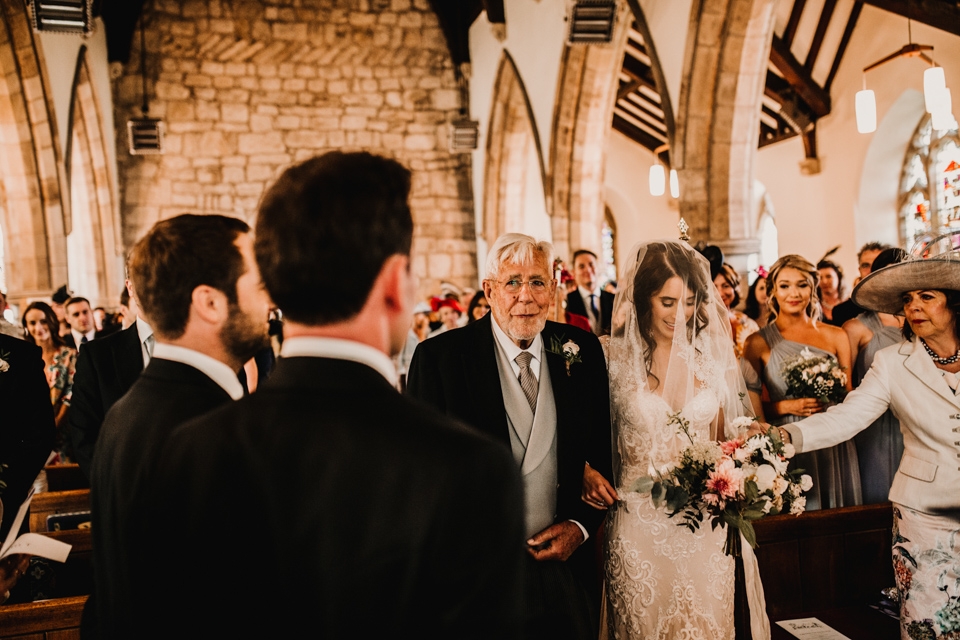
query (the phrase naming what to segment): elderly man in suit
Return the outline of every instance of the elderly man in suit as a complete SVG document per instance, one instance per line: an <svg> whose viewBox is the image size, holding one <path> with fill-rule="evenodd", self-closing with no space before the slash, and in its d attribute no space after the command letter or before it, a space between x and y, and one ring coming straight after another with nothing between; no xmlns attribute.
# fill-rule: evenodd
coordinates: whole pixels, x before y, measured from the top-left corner
<svg viewBox="0 0 960 640"><path fill-rule="evenodd" d="M0 464L7 466L0 469L0 479L6 486L0 488L0 498L4 507L0 524L0 541L5 538L21 504L25 499L35 479L51 452L55 437L55 427L49 389L44 372L44 364L39 347L20 339L0 333L0 396L3 400L3 417L0 421Z"/></svg>
<svg viewBox="0 0 960 640"><path fill-rule="evenodd" d="M577 290L567 295L567 311L576 314L587 317L593 332L598 335L607 335L610 331L614 294L602 289L597 279L597 255L591 251L581 248L573 253L573 273L577 286Z"/></svg>
<svg viewBox="0 0 960 640"><path fill-rule="evenodd" d="M150 637L289 637L307 630L316 637L516 638L519 632L522 561L522 487L509 452L501 445L398 393L392 358L404 345L417 288L410 261L413 224L408 205L410 172L394 161L365 153L330 152L287 169L262 198L256 226L256 255L267 291L284 314L284 340L276 370L253 395L186 424L172 434L163 453L156 509L163 514L150 549L154 569L141 574L152 591L137 604ZM187 579L169 566L184 566L203 573Z"/></svg>
<svg viewBox="0 0 960 640"><path fill-rule="evenodd" d="M253 241L248 225L239 219L216 215L181 215L158 223L133 247L128 270L144 312L153 325L156 342L152 360L127 393L107 412L93 456L91 482L93 547L95 586L85 613L84 631L99 627L100 638L129 638L140 632L131 615L130 598L138 569L138 553L153 551L144 547L158 514L142 508L144 496L151 491L158 453L170 432L181 423L243 396L243 389L235 372L259 349L268 345L269 298L264 291L253 254Z"/></svg>
<svg viewBox="0 0 960 640"><path fill-rule="evenodd" d="M489 252L483 289L492 313L477 321L419 344L409 370L407 392L508 445L523 476L526 496L527 578L527 636L541 638L595 638L598 626L596 619L599 596L591 546L582 543L596 531L604 515L581 501L585 463L610 478L610 431L608 382L604 357L597 337L578 328L546 321L556 284L552 274L553 246L522 234L507 234L498 239Z"/></svg>

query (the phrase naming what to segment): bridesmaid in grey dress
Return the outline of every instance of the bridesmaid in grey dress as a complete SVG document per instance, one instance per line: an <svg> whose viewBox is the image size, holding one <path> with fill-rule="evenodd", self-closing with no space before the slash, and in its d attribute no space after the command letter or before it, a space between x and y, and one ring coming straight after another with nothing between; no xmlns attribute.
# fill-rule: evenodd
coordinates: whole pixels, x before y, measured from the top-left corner
<svg viewBox="0 0 960 640"><path fill-rule="evenodd" d="M772 284L770 302L773 312L770 322L758 333L749 337L745 350L745 357L758 373L764 393L764 415L770 423L777 426L797 421L826 409L816 398L794 398L787 395L787 386L782 374L783 364L806 348L818 356L824 355L837 359L841 367L850 373L850 344L846 334L841 329L818 322L820 309L815 293L819 274L815 267L800 256L789 255L781 258L771 268L768 284ZM803 468L813 479L813 487L807 494L806 510L813 510L863 504L856 444L850 440L832 447L798 455L790 462L796 468Z"/></svg>
<svg viewBox="0 0 960 640"><path fill-rule="evenodd" d="M900 463L904 446L899 422L889 409L865 430L854 436L859 459L861 483L864 504L873 504L887 501L891 485ZM843 328L850 338L852 356L855 363L853 386L857 387L872 365L875 354L881 349L902 342L902 316L868 311L845 323ZM886 266L900 262L908 255L900 248L889 248L877 255L871 267L871 273Z"/></svg>

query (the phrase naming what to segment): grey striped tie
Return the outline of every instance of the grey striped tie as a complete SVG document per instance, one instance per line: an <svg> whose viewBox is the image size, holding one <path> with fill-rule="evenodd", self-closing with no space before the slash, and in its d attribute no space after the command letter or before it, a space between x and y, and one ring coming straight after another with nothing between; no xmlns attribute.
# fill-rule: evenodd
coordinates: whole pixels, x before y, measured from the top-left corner
<svg viewBox="0 0 960 640"><path fill-rule="evenodd" d="M528 401L532 411L535 415L536 410L538 390L538 380L529 367L533 357L528 351L522 351L515 359L520 368L519 381L522 389Z"/></svg>

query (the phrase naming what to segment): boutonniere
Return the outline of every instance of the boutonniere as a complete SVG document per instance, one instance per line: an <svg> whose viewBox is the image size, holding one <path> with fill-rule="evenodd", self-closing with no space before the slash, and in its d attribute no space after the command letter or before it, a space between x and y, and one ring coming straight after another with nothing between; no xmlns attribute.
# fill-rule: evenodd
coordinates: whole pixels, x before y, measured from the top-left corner
<svg viewBox="0 0 960 640"><path fill-rule="evenodd" d="M10 369L10 365L7 359L10 357L8 352L0 351L0 373L5 373Z"/></svg>
<svg viewBox="0 0 960 640"><path fill-rule="evenodd" d="M582 361L579 354L580 348L573 340L567 340L564 344L563 340L564 336L559 337L555 336L551 336L550 343L548 350L550 352L559 355L564 359L566 367L567 375L571 376L571 365L577 363L581 363Z"/></svg>

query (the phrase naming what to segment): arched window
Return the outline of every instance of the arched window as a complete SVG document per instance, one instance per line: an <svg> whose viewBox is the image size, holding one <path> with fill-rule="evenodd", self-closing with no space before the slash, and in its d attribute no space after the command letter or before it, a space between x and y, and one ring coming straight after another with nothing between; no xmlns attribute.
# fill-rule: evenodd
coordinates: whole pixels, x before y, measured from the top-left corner
<svg viewBox="0 0 960 640"><path fill-rule="evenodd" d="M901 175L899 200L900 236L904 247L909 250L919 242L941 233L943 229L960 227L960 138L955 120L951 128L940 131L933 129L931 115L925 114L916 129L906 154Z"/></svg>
<svg viewBox="0 0 960 640"><path fill-rule="evenodd" d="M597 275L601 276L601 284L610 281L616 281L617 277L616 242L616 224L611 209L607 206L605 210L604 222L602 228L602 246L601 273Z"/></svg>

